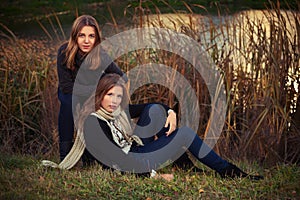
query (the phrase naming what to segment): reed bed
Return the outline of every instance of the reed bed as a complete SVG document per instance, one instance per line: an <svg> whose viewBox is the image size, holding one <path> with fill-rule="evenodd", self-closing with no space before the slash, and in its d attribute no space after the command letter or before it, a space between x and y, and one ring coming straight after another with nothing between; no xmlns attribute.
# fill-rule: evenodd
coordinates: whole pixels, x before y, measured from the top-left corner
<svg viewBox="0 0 300 200"><path fill-rule="evenodd" d="M220 12L218 20L208 16L200 16L193 13L193 7L201 7L201 5L191 5L185 4L187 12L184 16L175 10L172 17L161 13L156 6L152 9L142 3L134 9L133 19L136 27L151 27L168 28L185 34L199 42L210 55L224 77L224 82L226 90L228 103L227 107L226 122L221 136L215 149L221 154L232 159L243 159L271 165L277 162L299 162L299 149L296 144L299 140L299 119L295 118L299 115L299 110L296 106L300 82L299 43L300 30L299 23L299 11L285 11L280 9L280 4L271 4L262 11L246 11L230 17ZM211 106L211 99L204 81L200 74L193 70L193 65L187 63L177 55L158 50L140 50L134 58L130 57L128 61L122 64L128 67L149 62L162 63L176 70L189 80L199 99L201 114L199 125L198 134L204 136L210 120ZM169 89L153 83L140 88L133 99L135 102L156 100L164 102L171 106L178 100ZM181 85L174 80L174 84Z"/></svg>
<svg viewBox="0 0 300 200"><path fill-rule="evenodd" d="M56 84L57 80L53 72L53 68L54 46L49 46L46 41L42 41L33 39L20 39L14 36L1 34L10 40L1 38L0 42L1 46L0 58L1 80L0 86L1 90L0 100L1 112L0 117L1 123L0 127L1 131L1 150L7 152L16 153L14 152L22 153L37 154L46 152L53 146L52 132L56 126L55 119L57 110L51 107L53 101L57 101L52 89Z"/></svg>

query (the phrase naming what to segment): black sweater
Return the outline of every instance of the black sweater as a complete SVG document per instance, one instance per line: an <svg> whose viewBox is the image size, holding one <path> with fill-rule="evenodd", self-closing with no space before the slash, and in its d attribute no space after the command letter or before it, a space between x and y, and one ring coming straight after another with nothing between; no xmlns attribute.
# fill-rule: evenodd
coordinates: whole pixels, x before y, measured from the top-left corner
<svg viewBox="0 0 300 200"><path fill-rule="evenodd" d="M129 104L128 110L129 112L129 114L132 119L137 118L140 116L146 106L150 104L151 103L147 103L145 104ZM110 127L108 126L106 122L98 118L97 119L99 124L101 128L105 134L107 138L117 146L119 147L114 141L112 135ZM86 137L86 134L89 135L89 131L91 131L90 127L92 127L89 125L93 124L95 116L89 115L91 116L88 116L84 124L84 133ZM170 108L164 104L158 103L158 104L164 106L162 107L166 110L166 114Z"/></svg>

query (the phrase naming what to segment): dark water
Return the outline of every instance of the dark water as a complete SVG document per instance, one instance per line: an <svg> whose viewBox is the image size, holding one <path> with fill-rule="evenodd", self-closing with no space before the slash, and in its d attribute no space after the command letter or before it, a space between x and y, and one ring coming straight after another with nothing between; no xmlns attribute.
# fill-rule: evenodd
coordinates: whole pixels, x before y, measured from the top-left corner
<svg viewBox="0 0 300 200"><path fill-rule="evenodd" d="M65 40L64 34L67 38L68 37L73 21L78 15L85 14L89 14L95 17L99 23L104 35L111 35L114 31L113 21L115 20L118 25L121 29L125 26L130 26L130 24L133 20L135 9L138 5L133 3L129 7L131 1L110 0L105 3L81 3L79 7L73 6L59 8L54 4L49 5L50 2L46 5L53 6L53 10L50 6L45 9L43 7L32 9L35 5L27 3L28 8L21 9L23 13L15 13L11 14L10 9L4 6L15 6L19 2L5 3L0 8L6 8L5 12L0 13L0 22L6 26L10 30L19 37L32 37L37 38L41 37L53 40ZM235 1L235 3L227 4L219 6L219 9L224 13L230 12L232 13L247 9L259 8L260 9L264 8L264 4L261 2L252 2L250 5L248 1ZM209 12L209 13L202 9L194 7L196 13L213 15L217 15L217 6L209 1L203 4ZM162 13L171 13L171 8L162 4L158 6ZM187 8L182 6L173 7L178 11L184 13L188 13ZM8 35L8 32L0 25L0 30ZM21 1L19 3L21 7L25 3ZM153 9L151 12L156 13ZM124 15L126 9L126 17ZM67 0L66 3L70 3Z"/></svg>
<svg viewBox="0 0 300 200"><path fill-rule="evenodd" d="M101 28L108 26L115 20L121 25L129 23L130 17L124 17L123 13L127 3L126 1L117 2L113 1L108 3L86 3L86 4L74 9L63 9L59 11L55 12L48 8L38 13L29 13L26 9L22 9L22 13L16 13L10 14L8 8L5 14L0 12L0 23L2 24L0 27L0 31L5 34L9 35L8 29L12 32L18 37L27 38L46 38L56 40L62 40L67 38L70 32L72 24L76 17L83 14L88 14L94 16L97 20ZM109 8L111 9L111 13L109 12Z"/></svg>

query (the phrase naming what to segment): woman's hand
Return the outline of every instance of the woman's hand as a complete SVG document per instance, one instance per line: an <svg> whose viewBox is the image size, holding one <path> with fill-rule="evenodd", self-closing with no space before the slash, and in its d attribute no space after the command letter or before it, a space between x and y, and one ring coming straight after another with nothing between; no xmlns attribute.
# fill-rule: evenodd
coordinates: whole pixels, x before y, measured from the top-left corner
<svg viewBox="0 0 300 200"><path fill-rule="evenodd" d="M177 121L176 114L173 110L169 110L168 112L168 116L166 120L165 127L168 127L169 125L169 129L166 133L167 137L169 135L176 129L177 125Z"/></svg>

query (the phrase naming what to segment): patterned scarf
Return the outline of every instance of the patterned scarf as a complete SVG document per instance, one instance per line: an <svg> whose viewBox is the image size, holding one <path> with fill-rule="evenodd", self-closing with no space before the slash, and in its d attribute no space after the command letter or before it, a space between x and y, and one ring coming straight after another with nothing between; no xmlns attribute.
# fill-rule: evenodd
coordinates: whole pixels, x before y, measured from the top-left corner
<svg viewBox="0 0 300 200"><path fill-rule="evenodd" d="M91 113L100 119L106 122L109 127L110 127L112 135L114 141L126 154L128 153L133 142L134 141L139 145L143 146L143 142L141 140L138 136L132 134L132 130L131 125L125 112L125 111L118 107L118 109L112 113L108 112L102 108L101 108L94 113Z"/></svg>

